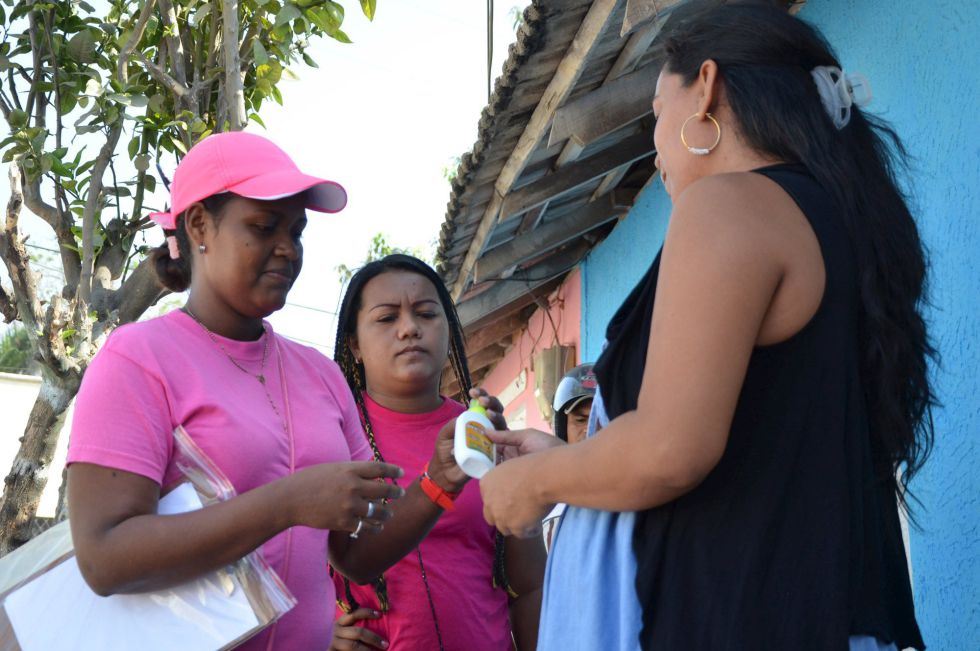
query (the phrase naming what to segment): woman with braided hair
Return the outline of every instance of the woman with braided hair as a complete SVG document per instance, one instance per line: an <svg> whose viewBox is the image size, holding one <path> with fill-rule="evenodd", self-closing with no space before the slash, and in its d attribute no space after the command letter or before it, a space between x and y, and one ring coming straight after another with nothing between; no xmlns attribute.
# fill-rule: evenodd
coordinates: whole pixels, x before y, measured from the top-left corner
<svg viewBox="0 0 980 651"><path fill-rule="evenodd" d="M500 412L500 403L471 388L461 327L449 294L436 272L418 258L395 254L366 265L352 277L339 313L335 357L353 392L375 460L398 464L407 471L400 482L406 495L390 506L395 515L385 526L388 531L400 527L425 537L416 548L403 550L403 558L370 585L356 585L334 573L341 614L335 626L332 649L377 648L395 650L497 651L535 649L545 557L541 536L531 540L503 537L484 521L479 488L461 472L452 457L454 419L466 409L461 403L440 394L441 375L448 358L460 388L460 402L473 395ZM362 553L373 553L369 540ZM377 553L398 553L390 548Z"/></svg>

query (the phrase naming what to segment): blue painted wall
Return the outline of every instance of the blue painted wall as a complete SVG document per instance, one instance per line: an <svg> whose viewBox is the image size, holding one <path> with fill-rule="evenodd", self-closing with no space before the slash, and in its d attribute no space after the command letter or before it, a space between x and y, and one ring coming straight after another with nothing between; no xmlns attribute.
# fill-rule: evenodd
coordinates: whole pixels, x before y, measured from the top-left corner
<svg viewBox="0 0 980 651"><path fill-rule="evenodd" d="M593 250L582 265L582 327L581 336L583 360L594 361L602 350L606 325L625 297L649 267L665 236L670 208L670 202L661 182L657 179L652 181L638 198L629 214L600 245Z"/></svg>
<svg viewBox="0 0 980 651"><path fill-rule="evenodd" d="M911 531L911 557L917 613L927 645L936 650L980 649L980 111L980 76L976 43L980 29L980 1L976 0L809 0L800 15L823 31L846 67L867 75L875 96L869 110L891 121L913 156L912 173L906 184L931 260L931 307L927 311L932 334L943 360L934 370L935 386L943 407L936 412L936 443L932 457L912 487L924 504L917 511L922 530ZM645 191L631 213L583 264L583 347L588 359L598 356L607 320L647 267L663 236L669 205L658 181Z"/></svg>

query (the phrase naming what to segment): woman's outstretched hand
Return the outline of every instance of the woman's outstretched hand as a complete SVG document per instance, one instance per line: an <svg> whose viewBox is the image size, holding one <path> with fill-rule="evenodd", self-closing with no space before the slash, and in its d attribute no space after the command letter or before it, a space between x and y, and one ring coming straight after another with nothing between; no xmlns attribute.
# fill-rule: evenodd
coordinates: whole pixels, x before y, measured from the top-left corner
<svg viewBox="0 0 980 651"><path fill-rule="evenodd" d="M543 518L550 512L554 505L541 502L536 496L535 485L535 457L531 455L512 459L495 467L480 479L480 488L484 506L484 519L505 535L527 538L541 535Z"/></svg>
<svg viewBox="0 0 980 651"><path fill-rule="evenodd" d="M497 446L501 453L502 457L505 461L555 447L566 445L566 443L557 437L542 431L534 429L523 429L521 430L499 430L492 432L488 432L488 436Z"/></svg>
<svg viewBox="0 0 980 651"><path fill-rule="evenodd" d="M331 463L314 465L288 477L289 495L288 503L292 524L336 531L375 533L381 531L385 522L392 517L392 511L383 501L400 498L405 491L398 486L381 480L401 477L404 473L398 466L374 461Z"/></svg>

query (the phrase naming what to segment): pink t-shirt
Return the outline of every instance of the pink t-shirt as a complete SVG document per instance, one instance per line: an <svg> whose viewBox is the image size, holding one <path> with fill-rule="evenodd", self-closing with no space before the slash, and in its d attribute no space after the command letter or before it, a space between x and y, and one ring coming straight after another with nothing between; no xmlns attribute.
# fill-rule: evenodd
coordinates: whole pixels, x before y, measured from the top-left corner
<svg viewBox="0 0 980 651"><path fill-rule="evenodd" d="M492 587L495 532L483 519L483 505L477 481L470 481L455 502L455 510L444 512L420 546L421 553L444 645L445 651L513 651L505 590ZM435 650L439 648L431 611L423 582L417 554L413 551L386 572L390 609L380 620L362 620L359 624L375 631L390 643L389 651ZM448 399L435 411L419 414L406 414L392 411L380 406L365 394L365 400L377 443L385 461L403 467L406 475L399 483L406 489L417 478L426 462L431 458L438 432L445 423L465 410L459 403ZM352 593L361 606L377 609L378 605L373 587L351 584ZM335 575L338 595L343 596L343 581Z"/></svg>
<svg viewBox="0 0 980 651"><path fill-rule="evenodd" d="M117 328L89 366L77 397L67 462L86 462L140 474L168 488L182 477L173 462L173 429L180 424L228 477L239 494L317 463L371 459L353 398L338 367L319 352L273 335L264 369L271 398L291 425L289 437L259 382L237 368L201 326L180 310L162 317ZM271 648L286 650L325 649L329 644L334 613L334 589L326 568L327 532L298 526L271 538L260 550L299 601L276 625L240 646L243 650ZM224 349L249 371L259 374L265 343L238 341L217 337Z"/></svg>

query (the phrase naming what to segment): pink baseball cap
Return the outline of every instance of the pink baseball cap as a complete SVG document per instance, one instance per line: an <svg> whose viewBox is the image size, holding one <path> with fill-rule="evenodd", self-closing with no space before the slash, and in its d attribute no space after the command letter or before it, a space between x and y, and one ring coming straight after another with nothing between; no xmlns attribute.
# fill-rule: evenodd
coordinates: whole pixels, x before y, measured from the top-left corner
<svg viewBox="0 0 980 651"><path fill-rule="evenodd" d="M177 217L193 203L224 191L257 200L275 200L306 192L307 208L320 212L334 213L343 209L347 202L347 194L343 187L335 182L303 174L284 151L265 137L243 132L226 132L208 136L190 149L177 166L171 185L171 207L168 212L150 213L150 218L165 229L175 230Z"/></svg>

